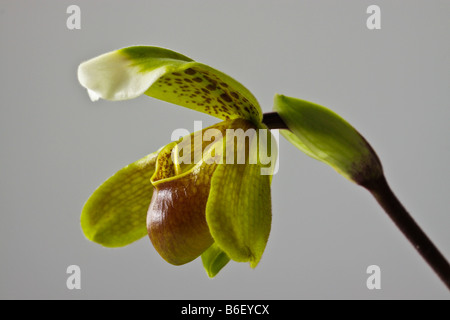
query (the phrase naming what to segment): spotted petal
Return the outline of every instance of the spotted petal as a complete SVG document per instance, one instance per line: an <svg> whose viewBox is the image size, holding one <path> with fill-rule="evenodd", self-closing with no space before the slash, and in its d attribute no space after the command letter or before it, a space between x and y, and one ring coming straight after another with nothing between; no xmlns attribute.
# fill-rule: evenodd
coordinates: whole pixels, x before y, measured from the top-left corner
<svg viewBox="0 0 450 320"><path fill-rule="evenodd" d="M78 77L81 84L88 89L90 97L94 100L101 98L111 100L122 100L135 98L143 94L162 100L211 115L224 120L228 119L243 118L258 123L263 119L261 109L255 97L241 84L227 75L221 72L178 53L163 48L143 46L125 48L104 54L81 64L78 70Z"/></svg>

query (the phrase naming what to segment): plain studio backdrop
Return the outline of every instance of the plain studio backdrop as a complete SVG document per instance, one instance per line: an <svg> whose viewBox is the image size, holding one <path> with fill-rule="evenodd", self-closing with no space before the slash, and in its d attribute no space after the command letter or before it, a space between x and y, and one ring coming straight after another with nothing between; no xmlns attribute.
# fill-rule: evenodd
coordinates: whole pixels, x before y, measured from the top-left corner
<svg viewBox="0 0 450 320"><path fill-rule="evenodd" d="M97 186L119 169L168 143L173 129L184 128L192 131L194 120L202 120L205 127L219 121L209 116L144 96L130 101L93 103L78 82L75 71L81 62L108 51L137 44L170 48L227 73L242 83L254 93L265 112L271 111L274 93L296 97L327 106L345 118L367 138L381 158L387 178L398 197L446 257L450 257L449 137L450 65L450 1L247 1L162 1L23 1L1 0L0 5L0 84L1 97L0 120L0 299L115 299L119 298L170 299L449 299L449 292L366 190L351 183L327 166L307 156L280 137L280 168L272 183L272 229L266 250L258 267L252 270L247 264L230 262L215 279L208 279L199 259L178 268L168 264L156 253L147 236L125 248L107 249L85 239L78 219L84 203ZM381 30L369 30L366 25L368 7L374 3L381 8ZM68 290L66 270L72 264L81 268L81 290ZM381 290L369 290L366 285L369 265L378 265L381 271ZM74 3L81 8L81 29L69 30L67 8Z"/></svg>

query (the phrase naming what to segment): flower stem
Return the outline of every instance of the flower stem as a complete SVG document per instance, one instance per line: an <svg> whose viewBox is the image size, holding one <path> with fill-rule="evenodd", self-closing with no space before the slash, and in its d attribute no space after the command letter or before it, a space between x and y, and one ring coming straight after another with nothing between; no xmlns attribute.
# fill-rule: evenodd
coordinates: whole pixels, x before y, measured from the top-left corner
<svg viewBox="0 0 450 320"><path fill-rule="evenodd" d="M450 291L450 264L441 253L410 215L395 195L388 184L383 174L380 178L360 184L369 191L374 197L400 230L412 244L419 253L437 274ZM286 124L277 112L263 113L263 122L270 129L289 129Z"/></svg>
<svg viewBox="0 0 450 320"><path fill-rule="evenodd" d="M282 118L281 118L277 112L270 112L268 113L264 113L262 122L270 129L285 129L289 130L288 126L286 124Z"/></svg>
<svg viewBox="0 0 450 320"><path fill-rule="evenodd" d="M374 181L363 186L371 193L385 211L416 249L419 253L437 274L450 291L450 265L443 255L439 251L410 215L395 195L388 184L384 176L383 176L375 181Z"/></svg>

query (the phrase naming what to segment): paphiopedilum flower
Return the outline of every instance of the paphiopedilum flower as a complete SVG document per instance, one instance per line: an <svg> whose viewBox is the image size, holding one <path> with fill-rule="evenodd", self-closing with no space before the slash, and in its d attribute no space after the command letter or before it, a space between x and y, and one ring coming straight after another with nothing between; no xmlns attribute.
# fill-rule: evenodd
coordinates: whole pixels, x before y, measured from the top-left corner
<svg viewBox="0 0 450 320"><path fill-rule="evenodd" d="M87 88L92 101L101 98L111 100L131 99L144 94L212 115L224 121L171 143L157 151L122 169L100 186L86 203L81 216L82 228L87 238L108 247L124 246L148 234L155 248L164 259L172 264L179 265L189 262L201 255L205 268L210 276L214 276L230 259L240 262L249 262L253 268L257 265L263 253L270 233L271 220L270 169L274 164L262 159L272 152L270 159L275 159L272 137L263 122L261 109L255 97L237 81L219 71L169 50L153 47L131 47L105 54L81 64L78 71L79 82ZM244 140L235 138L236 131L243 133Z"/></svg>
<svg viewBox="0 0 450 320"><path fill-rule="evenodd" d="M126 48L105 54L81 64L78 70L79 81L87 89L91 99L123 100L135 98L143 94L217 117L223 121L172 143L124 168L101 185L87 201L82 211L81 224L87 238L108 247L126 246L148 234L155 248L164 259L173 264L180 265L191 261L201 255L204 266L209 276L214 277L231 259L240 262L249 262L251 267L255 267L261 259L269 236L271 224L271 203L270 186L275 158L274 140L267 129L280 129L284 137L296 147L310 156L329 165L345 177L369 190L382 207L450 289L450 265L411 217L392 192L384 176L380 160L366 140L348 123L334 112L314 103L281 95L275 95L274 113L263 114L255 97L240 83L223 73L180 54L163 48L138 46ZM235 143L237 131L241 138Z"/></svg>

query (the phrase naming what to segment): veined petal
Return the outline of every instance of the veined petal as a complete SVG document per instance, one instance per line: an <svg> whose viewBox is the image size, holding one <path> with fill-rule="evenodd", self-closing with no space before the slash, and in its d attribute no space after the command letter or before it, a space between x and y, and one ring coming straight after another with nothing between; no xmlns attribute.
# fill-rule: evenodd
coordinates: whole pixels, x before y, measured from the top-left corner
<svg viewBox="0 0 450 320"><path fill-rule="evenodd" d="M335 113L325 107L306 101L281 95L276 95L274 101L274 109L286 123L291 132L282 130L282 134L293 144L298 148L312 157L329 165L345 177L354 182L363 185L374 179L379 178L382 174L382 167L378 157L367 141L347 122Z"/></svg>
<svg viewBox="0 0 450 320"><path fill-rule="evenodd" d="M227 165L218 165L211 182L211 189L206 210L206 217L211 234L219 247L233 260L240 262L250 262L250 266L254 268L259 262L265 249L271 226L271 207L270 176L261 174L261 166L256 164L241 164Z"/></svg>
<svg viewBox="0 0 450 320"><path fill-rule="evenodd" d="M107 247L119 247L127 245L145 236L147 232L146 227L146 216L153 192L153 188L150 179L154 172L158 151L157 151L123 168L106 181L93 193L84 206L81 216L81 227L86 237L90 240Z"/></svg>
<svg viewBox="0 0 450 320"><path fill-rule="evenodd" d="M261 162L261 154L267 153L266 148L271 145L271 139L266 139L264 145L254 143L260 135L260 131L253 131L253 134L248 134L248 141L244 144L240 143L236 146L238 152L248 154L243 162L239 162L239 154L235 159L234 165L229 162L217 166L211 181L211 188L206 209L206 218L212 237L219 248L224 251L230 259L240 262L250 262L250 267L256 267L262 256L269 236L271 225L271 193L270 189L271 175L264 172ZM227 136L227 145L234 140ZM227 146L227 153L231 150Z"/></svg>
<svg viewBox="0 0 450 320"><path fill-rule="evenodd" d="M105 54L80 64L78 71L78 77L81 84L89 90L91 99L101 98L111 100L121 100L134 98L144 93L152 97L208 114L224 120L228 119L243 118L258 123L262 120L262 111L255 97L241 84L227 75L206 65L196 62L185 56L163 48L143 46L125 48Z"/></svg>

